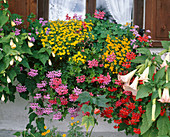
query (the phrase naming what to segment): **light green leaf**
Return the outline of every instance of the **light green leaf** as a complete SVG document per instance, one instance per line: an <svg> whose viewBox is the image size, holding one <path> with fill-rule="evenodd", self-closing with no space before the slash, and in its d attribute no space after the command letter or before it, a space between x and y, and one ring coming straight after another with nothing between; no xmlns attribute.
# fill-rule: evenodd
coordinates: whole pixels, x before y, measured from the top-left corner
<svg viewBox="0 0 170 137"><path fill-rule="evenodd" d="M1 20L0 18L0 29L8 20L10 18L2 13L0 15Z"/></svg>
<svg viewBox="0 0 170 137"><path fill-rule="evenodd" d="M170 41L161 41L163 48L169 50L170 45Z"/></svg>
<svg viewBox="0 0 170 137"><path fill-rule="evenodd" d="M17 132L12 135L14 135L18 137L21 135L21 132Z"/></svg>
<svg viewBox="0 0 170 137"><path fill-rule="evenodd" d="M154 73L155 67L154 65L151 65L149 69L149 77L151 80Z"/></svg>
<svg viewBox="0 0 170 137"><path fill-rule="evenodd" d="M86 129L87 132L90 126L94 126L94 118L91 116L84 116L82 119L81 127L82 126L84 125Z"/></svg>
<svg viewBox="0 0 170 137"><path fill-rule="evenodd" d="M164 87L170 88L170 82L169 82L165 84Z"/></svg>

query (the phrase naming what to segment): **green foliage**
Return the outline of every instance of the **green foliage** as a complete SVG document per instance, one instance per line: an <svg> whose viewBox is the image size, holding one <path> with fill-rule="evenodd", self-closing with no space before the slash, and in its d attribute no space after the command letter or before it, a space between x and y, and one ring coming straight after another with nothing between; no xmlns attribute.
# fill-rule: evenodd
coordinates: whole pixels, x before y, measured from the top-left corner
<svg viewBox="0 0 170 137"><path fill-rule="evenodd" d="M81 125L83 126L84 125L86 129L87 132L90 126L94 126L94 118L91 116L85 116L82 118L82 122Z"/></svg>

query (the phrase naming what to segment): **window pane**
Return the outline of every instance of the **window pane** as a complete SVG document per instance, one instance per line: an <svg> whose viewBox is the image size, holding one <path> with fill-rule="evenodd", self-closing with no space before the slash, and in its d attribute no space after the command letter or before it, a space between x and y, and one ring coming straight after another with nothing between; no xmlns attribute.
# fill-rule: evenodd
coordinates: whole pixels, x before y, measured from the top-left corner
<svg viewBox="0 0 170 137"><path fill-rule="evenodd" d="M82 15L83 20L85 18L86 6L86 0L49 0L49 20L58 20L56 19L65 20L66 18L67 13L69 16L73 17L74 14L81 15Z"/></svg>

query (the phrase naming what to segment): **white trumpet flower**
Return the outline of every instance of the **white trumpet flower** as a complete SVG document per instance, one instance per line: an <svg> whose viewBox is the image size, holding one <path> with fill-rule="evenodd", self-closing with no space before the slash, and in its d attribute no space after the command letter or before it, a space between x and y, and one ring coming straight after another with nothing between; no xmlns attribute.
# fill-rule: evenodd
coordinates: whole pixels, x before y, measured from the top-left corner
<svg viewBox="0 0 170 137"><path fill-rule="evenodd" d="M168 52L162 64L161 63L161 68L164 67L166 67L166 71L168 66L167 64L167 61L170 62L170 52Z"/></svg>
<svg viewBox="0 0 170 137"><path fill-rule="evenodd" d="M163 91L162 97L159 99L157 100L160 101L162 103L170 103L169 89L168 87L165 87Z"/></svg>
<svg viewBox="0 0 170 137"><path fill-rule="evenodd" d="M139 77L137 75L136 77L132 83L131 85L124 85L123 88L125 91L131 91L132 93L132 95L136 96L137 94L138 89L137 89Z"/></svg>
<svg viewBox="0 0 170 137"><path fill-rule="evenodd" d="M137 70L136 68L135 70L134 70L129 73L125 75L119 75L118 73L118 80L124 83L129 84L131 79Z"/></svg>
<svg viewBox="0 0 170 137"><path fill-rule="evenodd" d="M140 76L139 80L143 80L143 82L148 82L149 77L148 79L149 71L149 65L143 72Z"/></svg>
<svg viewBox="0 0 170 137"><path fill-rule="evenodd" d="M22 59L19 55L18 57L18 61L21 62L22 60Z"/></svg>
<svg viewBox="0 0 170 137"><path fill-rule="evenodd" d="M32 41L31 40L31 37L29 36L28 35L28 40Z"/></svg>
<svg viewBox="0 0 170 137"><path fill-rule="evenodd" d="M34 46L34 44L33 43L28 41L28 47L30 47L30 48Z"/></svg>
<svg viewBox="0 0 170 137"><path fill-rule="evenodd" d="M12 39L10 41L10 45L12 49L15 49L16 48L16 44L14 43Z"/></svg>

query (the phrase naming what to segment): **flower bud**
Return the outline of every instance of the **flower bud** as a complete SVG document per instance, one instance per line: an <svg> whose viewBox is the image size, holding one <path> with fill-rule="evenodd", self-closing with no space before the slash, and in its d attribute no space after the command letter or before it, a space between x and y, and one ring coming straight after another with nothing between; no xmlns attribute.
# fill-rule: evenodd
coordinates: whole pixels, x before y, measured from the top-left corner
<svg viewBox="0 0 170 137"><path fill-rule="evenodd" d="M53 52L52 51L52 56L55 57L55 53Z"/></svg>
<svg viewBox="0 0 170 137"><path fill-rule="evenodd" d="M12 39L10 41L10 45L12 49L15 49L16 48L16 44L14 43Z"/></svg>
<svg viewBox="0 0 170 137"><path fill-rule="evenodd" d="M28 47L30 48L34 46L34 44L33 43L28 41Z"/></svg>
<svg viewBox="0 0 170 137"><path fill-rule="evenodd" d="M16 42L18 42L18 38L16 38Z"/></svg>
<svg viewBox="0 0 170 137"><path fill-rule="evenodd" d="M49 58L48 63L51 67L52 63L50 59Z"/></svg>
<svg viewBox="0 0 170 137"><path fill-rule="evenodd" d="M153 121L157 120L155 118L156 106L156 99L153 99L152 104L152 121Z"/></svg>
<svg viewBox="0 0 170 137"><path fill-rule="evenodd" d="M18 57L18 61L21 62L22 60L22 59L19 55Z"/></svg>
<svg viewBox="0 0 170 137"><path fill-rule="evenodd" d="M28 35L28 40L32 41L31 40L31 37L29 36Z"/></svg>
<svg viewBox="0 0 170 137"><path fill-rule="evenodd" d="M10 83L11 83L11 81L8 75L7 78L7 82Z"/></svg>
<svg viewBox="0 0 170 137"><path fill-rule="evenodd" d="M16 26L15 22L11 21L11 26L13 26L11 27Z"/></svg>
<svg viewBox="0 0 170 137"><path fill-rule="evenodd" d="M14 63L14 59L13 58L10 62L11 67Z"/></svg>
<svg viewBox="0 0 170 137"><path fill-rule="evenodd" d="M2 94L1 101L4 101L5 99L4 94Z"/></svg>

